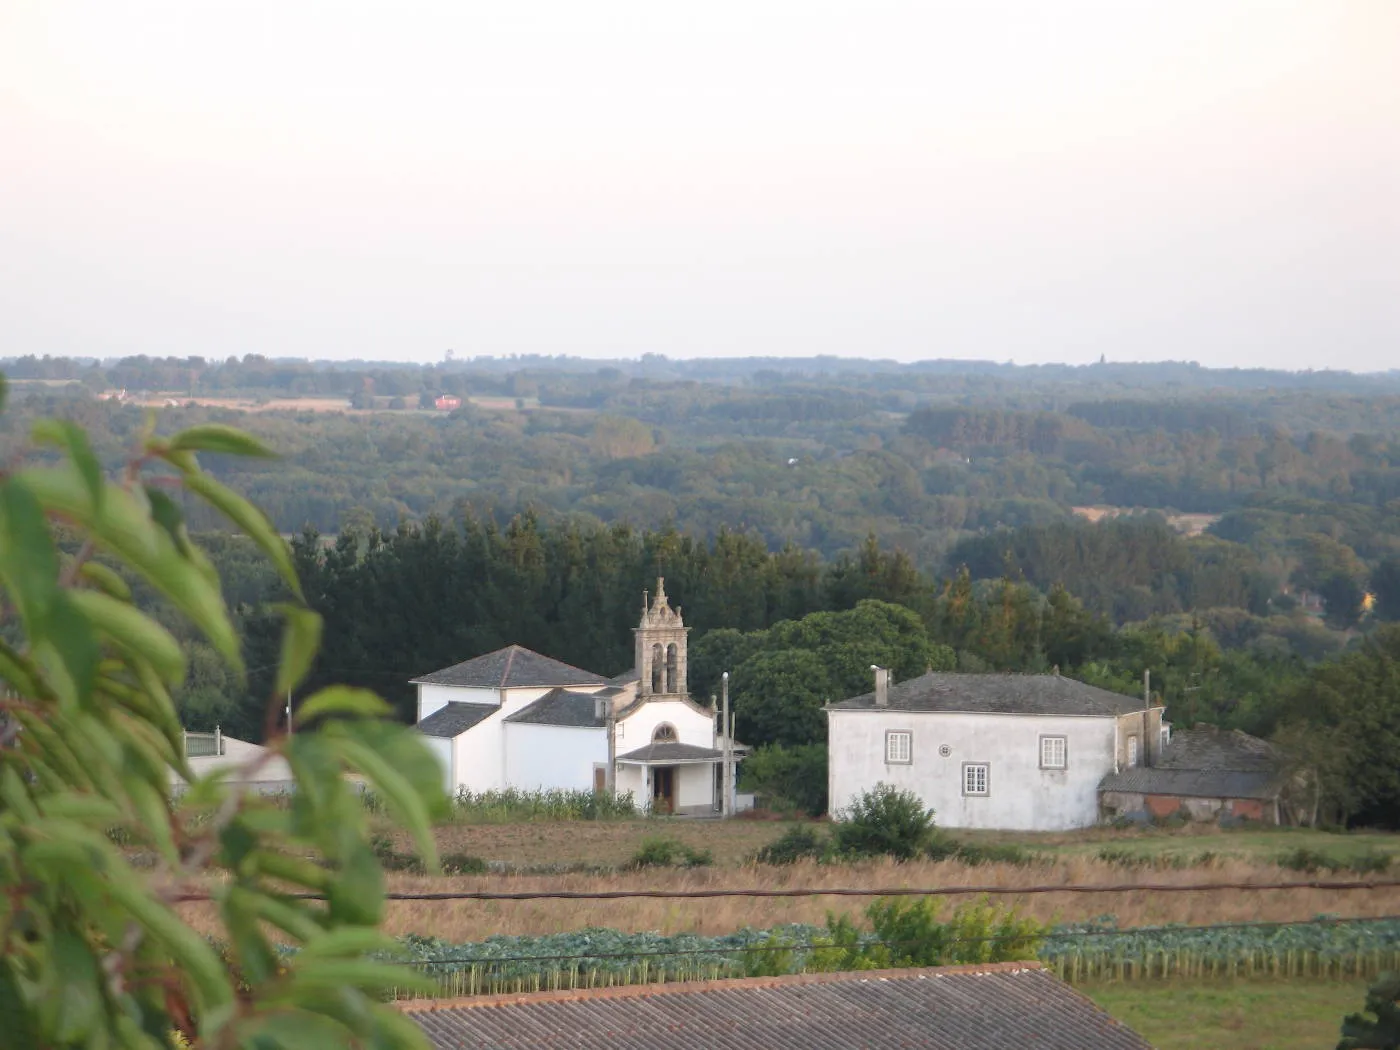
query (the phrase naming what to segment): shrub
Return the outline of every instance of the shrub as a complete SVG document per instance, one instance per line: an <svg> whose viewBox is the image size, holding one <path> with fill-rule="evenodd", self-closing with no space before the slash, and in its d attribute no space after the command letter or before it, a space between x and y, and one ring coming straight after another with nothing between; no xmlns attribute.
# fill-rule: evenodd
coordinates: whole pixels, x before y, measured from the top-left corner
<svg viewBox="0 0 1400 1050"><path fill-rule="evenodd" d="M794 825L777 839L758 850L753 859L758 863L776 865L792 864L800 860L808 859L820 861L826 856L831 847L829 839L812 827L805 825Z"/></svg>
<svg viewBox="0 0 1400 1050"><path fill-rule="evenodd" d="M710 850L690 847L673 839L667 838L649 838L644 840L638 850L634 854L628 866L633 868L662 867L677 865L688 867L708 866L713 863L713 856Z"/></svg>
<svg viewBox="0 0 1400 1050"><path fill-rule="evenodd" d="M924 807L922 801L911 792L899 790L882 783L856 797L834 829L834 842L837 852L848 857L867 857L885 855L904 860L915 858L928 847L934 835L933 811Z"/></svg>
<svg viewBox="0 0 1400 1050"><path fill-rule="evenodd" d="M937 921L942 902L934 898L925 897L909 900L881 898L870 905L866 911L882 948L889 956L882 964L898 967L978 963L1035 958L1038 947L1049 927L1020 916L1013 908L1005 910L991 905L984 897L981 902L959 906L946 923Z"/></svg>
<svg viewBox="0 0 1400 1050"><path fill-rule="evenodd" d="M825 814L828 804L828 780L827 747L824 743L790 746L774 745L756 748L742 763L741 778L743 789L761 796L765 808L781 812L802 812L814 817Z"/></svg>
<svg viewBox="0 0 1400 1050"><path fill-rule="evenodd" d="M489 870L489 866L485 860L479 857L463 853L446 853L440 859L440 866L443 873L447 875L458 875L481 874L485 873Z"/></svg>

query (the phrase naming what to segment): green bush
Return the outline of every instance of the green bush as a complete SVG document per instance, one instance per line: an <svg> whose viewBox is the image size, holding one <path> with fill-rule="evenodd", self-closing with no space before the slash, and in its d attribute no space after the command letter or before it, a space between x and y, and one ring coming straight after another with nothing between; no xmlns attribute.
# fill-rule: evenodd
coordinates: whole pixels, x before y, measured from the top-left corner
<svg viewBox="0 0 1400 1050"><path fill-rule="evenodd" d="M825 858L831 848L830 839L809 825L793 825L779 838L759 849L753 859L758 863L776 865L790 864L806 859L819 861Z"/></svg>
<svg viewBox="0 0 1400 1050"><path fill-rule="evenodd" d="M1018 915L1015 910L995 907L986 900L960 906L945 923L938 921L942 901L925 897L915 899L881 898L866 908L879 944L872 946L877 965L900 967L992 962L1034 958L1048 927Z"/></svg>
<svg viewBox="0 0 1400 1050"><path fill-rule="evenodd" d="M445 875L461 875L484 874L489 870L489 866L485 860L477 856L461 853L446 853L440 859L440 867Z"/></svg>
<svg viewBox="0 0 1400 1050"><path fill-rule="evenodd" d="M713 856L710 850L690 847L671 838L649 838L644 840L627 865L632 868L679 866L690 867L708 866L713 863Z"/></svg>
<svg viewBox="0 0 1400 1050"><path fill-rule="evenodd" d="M826 813L828 802L827 746L823 743L791 746L773 745L756 748L741 765L741 783L743 790L752 792L761 798L765 808L779 812L804 813L811 816L820 816Z"/></svg>
<svg viewBox="0 0 1400 1050"><path fill-rule="evenodd" d="M913 859L925 851L934 839L933 811L926 808L916 794L881 783L857 797L834 828L834 846L839 855L851 858L869 857L885 855L901 860Z"/></svg>

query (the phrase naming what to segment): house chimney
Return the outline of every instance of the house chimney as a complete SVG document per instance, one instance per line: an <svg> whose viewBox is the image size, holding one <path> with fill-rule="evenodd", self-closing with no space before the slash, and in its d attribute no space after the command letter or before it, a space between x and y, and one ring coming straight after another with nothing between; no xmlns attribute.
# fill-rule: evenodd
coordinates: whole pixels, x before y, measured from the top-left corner
<svg viewBox="0 0 1400 1050"><path fill-rule="evenodd" d="M887 707L889 703L889 670L872 665L875 678L874 702L876 707Z"/></svg>

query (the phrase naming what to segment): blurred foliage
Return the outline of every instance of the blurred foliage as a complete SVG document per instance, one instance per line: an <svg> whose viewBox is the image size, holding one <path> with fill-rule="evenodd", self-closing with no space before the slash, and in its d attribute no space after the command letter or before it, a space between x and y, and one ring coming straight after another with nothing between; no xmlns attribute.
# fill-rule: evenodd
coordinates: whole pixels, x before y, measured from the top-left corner
<svg viewBox="0 0 1400 1050"><path fill-rule="evenodd" d="M301 699L297 734L278 721L282 697L300 686L317 648L321 619L304 605L290 550L257 509L200 469L199 456L269 456L257 441L231 428L209 424L161 437L148 424L138 431L116 479L107 477L83 430L70 422L38 420L31 435L51 456L15 455L0 472L0 619L9 626L0 648L0 1002L7 1045L30 1047L299 1047L311 1045L427 1046L419 1028L380 1002L387 990L416 980L408 971L367 957L394 948L376 929L383 909L383 881L350 772L358 774L380 794L434 868L430 821L445 809L436 766L415 733L382 719L388 706L367 691L331 686ZM243 768L196 776L186 760L174 692L195 703L209 680L241 682L245 671L239 640L214 565L188 534L175 494L181 492L217 509L279 571L286 599L280 606L280 651L264 723L268 749ZM233 780L275 761L286 762L298 788L286 806L245 793ZM228 938L222 952L188 927L175 908L180 900L207 892ZM135 581L185 623L191 649L132 601ZM272 938L301 946L294 958L284 960ZM147 856L140 869L119 842ZM172 801L175 775L188 786Z"/></svg>

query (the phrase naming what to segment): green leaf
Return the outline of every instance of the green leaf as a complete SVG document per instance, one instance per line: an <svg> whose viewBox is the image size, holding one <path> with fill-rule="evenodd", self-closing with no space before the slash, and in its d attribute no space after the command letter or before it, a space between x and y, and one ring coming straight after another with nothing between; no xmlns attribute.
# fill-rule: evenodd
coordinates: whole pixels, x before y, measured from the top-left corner
<svg viewBox="0 0 1400 1050"><path fill-rule="evenodd" d="M378 718L392 714L392 709L384 700L370 690L345 686L332 686L318 691L299 705L297 711L297 725L304 725L321 717L334 715Z"/></svg>
<svg viewBox="0 0 1400 1050"><path fill-rule="evenodd" d="M320 643L322 628L322 618L314 611L289 603L281 603L274 607L284 615L286 621L282 641L280 658L275 688L277 695L282 696L291 692L303 681L309 672Z"/></svg>
<svg viewBox="0 0 1400 1050"><path fill-rule="evenodd" d="M119 646L148 660L165 682L176 686L183 680L185 672L185 657L179 643L166 629L128 604L97 591L78 590L70 592L69 597L81 614Z"/></svg>
<svg viewBox="0 0 1400 1050"><path fill-rule="evenodd" d="M357 957L374 952L390 953L399 947L394 939L376 929L359 927L347 927L326 932L307 942L299 951L297 957L298 961L308 961L322 958Z"/></svg>
<svg viewBox="0 0 1400 1050"><path fill-rule="evenodd" d="M32 432L35 442L67 448L70 458L87 487L95 507L100 511L103 498L104 484L101 466L91 447L84 430L71 421L51 419L44 419L35 424Z"/></svg>
<svg viewBox="0 0 1400 1050"><path fill-rule="evenodd" d="M106 566L89 559L79 567L79 577L110 596L119 600L129 602L131 598L130 587L120 575Z"/></svg>
<svg viewBox="0 0 1400 1050"><path fill-rule="evenodd" d="M357 925L374 926L382 921L384 904L384 877L378 859L366 843L351 852L328 889L327 895L330 914L333 920Z"/></svg>
<svg viewBox="0 0 1400 1050"><path fill-rule="evenodd" d="M117 556L154 586L200 630L230 666L241 675L243 666L240 643L230 620L216 580L211 580L200 567L183 556L169 536L153 522L144 503L120 487L108 485L101 516L96 515L87 489L70 468L32 468L13 479L24 483L45 507L90 529L99 546Z"/></svg>
<svg viewBox="0 0 1400 1050"><path fill-rule="evenodd" d="M84 1038L100 1021L102 998L98 964L86 942L69 931L56 931L52 944L52 959L58 986L57 1016L58 1020L56 1036L62 1042L76 1042Z"/></svg>
<svg viewBox="0 0 1400 1050"><path fill-rule="evenodd" d="M104 881L107 891L152 936L161 942L174 958L183 974L189 978L198 990L206 1008L217 1007L233 1001L233 991L224 965L212 947L179 917L148 895L141 875L124 865L114 866Z"/></svg>
<svg viewBox="0 0 1400 1050"><path fill-rule="evenodd" d="M382 753L363 741L349 736L340 725L327 726L323 733L333 739L348 763L364 774L376 792L383 796L390 809L412 837L425 866L431 872L437 868L436 846L432 836L429 806L424 794L391 764Z"/></svg>
<svg viewBox="0 0 1400 1050"><path fill-rule="evenodd" d="M273 562L283 579L298 599L303 599L301 584L295 568L290 547L261 510L241 496L204 473L191 472L184 475L185 485L219 511L252 539Z"/></svg>
<svg viewBox="0 0 1400 1050"><path fill-rule="evenodd" d="M275 453L249 434L236 428L220 424L208 424L191 427L174 435L169 439L168 446L171 451L199 451L258 458L275 458Z"/></svg>

